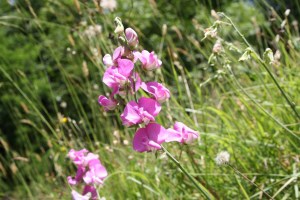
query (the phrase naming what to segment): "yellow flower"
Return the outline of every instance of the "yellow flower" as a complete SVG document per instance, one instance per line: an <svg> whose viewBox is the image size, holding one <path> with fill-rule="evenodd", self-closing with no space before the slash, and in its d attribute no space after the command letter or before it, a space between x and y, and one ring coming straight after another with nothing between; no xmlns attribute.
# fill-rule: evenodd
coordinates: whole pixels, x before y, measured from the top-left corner
<svg viewBox="0 0 300 200"><path fill-rule="evenodd" d="M65 117L63 117L62 119L61 117L60 123L65 123L69 120Z"/></svg>

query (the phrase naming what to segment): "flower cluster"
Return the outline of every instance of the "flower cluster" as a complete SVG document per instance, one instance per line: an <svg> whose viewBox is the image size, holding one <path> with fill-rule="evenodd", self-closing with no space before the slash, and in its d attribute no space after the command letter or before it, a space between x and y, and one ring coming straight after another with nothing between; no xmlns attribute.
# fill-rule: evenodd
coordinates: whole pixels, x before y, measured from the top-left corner
<svg viewBox="0 0 300 200"><path fill-rule="evenodd" d="M102 185L104 180L107 175L107 172L105 168L101 163L98 155L88 152L88 150L84 149L77 151L73 149L71 149L68 154L68 156L73 162L77 167L77 172L75 176L75 177L68 176L67 179L69 184L73 186L78 184L82 182L85 184L82 194L82 195L73 190L72 192L72 196L74 200L88 199L91 197L92 200L97 199L97 192L95 186L100 185Z"/></svg>
<svg viewBox="0 0 300 200"><path fill-rule="evenodd" d="M230 154L226 151L221 151L223 152L218 153L215 159L216 164L219 165L223 165L229 163L230 158Z"/></svg>
<svg viewBox="0 0 300 200"><path fill-rule="evenodd" d="M129 126L140 125L140 127L135 134L133 140L133 149L139 152L151 151L161 149L161 143L176 141L182 143L189 143L198 138L198 133L180 122L176 122L173 128L166 129L155 122L155 118L161 110L161 104L170 98L170 91L160 83L156 82L143 82L138 72L143 71L151 71L160 68L162 64L162 62L154 52L150 52L146 50L138 51L137 48L139 42L137 33L131 28L127 28L125 31L122 23L118 17L115 21L117 27L115 31L118 35L118 39L121 45L115 49L112 55L106 54L103 58L103 64L107 67L102 80L112 91L108 97L101 95L98 100L99 104L103 106L105 111L113 110L124 102L124 100L130 96L135 98L127 103L120 117L124 126L129 127ZM137 100L137 91L140 89L144 90L148 95L148 97L141 97Z"/></svg>

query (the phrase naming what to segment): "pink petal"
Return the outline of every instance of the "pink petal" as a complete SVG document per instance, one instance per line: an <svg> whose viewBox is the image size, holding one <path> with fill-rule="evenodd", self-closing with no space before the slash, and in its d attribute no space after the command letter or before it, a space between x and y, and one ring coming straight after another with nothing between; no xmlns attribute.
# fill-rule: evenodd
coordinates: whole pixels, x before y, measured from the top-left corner
<svg viewBox="0 0 300 200"><path fill-rule="evenodd" d="M180 122L175 122L174 126L174 130L175 130L181 133L182 135L182 139L183 137L182 142L185 143L190 143L194 140L198 138L199 135L197 131L195 131L188 127L184 124Z"/></svg>
<svg viewBox="0 0 300 200"><path fill-rule="evenodd" d="M102 95L100 97L99 95L98 102L99 104L104 107L105 111L112 110L114 110L116 108L117 104L118 104L116 100L112 99L108 99L108 98Z"/></svg>
<svg viewBox="0 0 300 200"><path fill-rule="evenodd" d="M151 99L152 98L141 97L138 101L139 106L145 108L143 109L147 111L147 112L155 117L159 113L161 109L161 105L155 100Z"/></svg>
<svg viewBox="0 0 300 200"><path fill-rule="evenodd" d="M121 113L121 117L123 124L123 125L128 126L132 126L130 125L136 124L140 122L141 122L141 118L139 114L137 111L138 106L135 101L130 101L126 106L122 114ZM134 108L135 107L137 108Z"/></svg>
<svg viewBox="0 0 300 200"><path fill-rule="evenodd" d="M95 172L95 173L97 176L98 177L102 179L105 179L103 178L107 177L108 174L106 169L103 165L99 164L98 165L94 165L93 168Z"/></svg>
<svg viewBox="0 0 300 200"><path fill-rule="evenodd" d="M118 83L115 78L115 74L116 76L118 72L118 69L116 67L112 66L112 67L107 68L103 76L102 82L103 81L108 87L112 88L118 86Z"/></svg>
<svg viewBox="0 0 300 200"><path fill-rule="evenodd" d="M134 58L133 62L135 63L138 59L139 61L142 56L142 54L141 53L137 51L133 51Z"/></svg>
<svg viewBox="0 0 300 200"><path fill-rule="evenodd" d="M71 193L72 195L72 200L89 200L91 196L91 194L82 195L77 192L74 190L73 189Z"/></svg>
<svg viewBox="0 0 300 200"><path fill-rule="evenodd" d="M99 156L96 154L92 153L88 153L85 157L85 166L89 165L91 161L96 162L101 162L99 160Z"/></svg>
<svg viewBox="0 0 300 200"><path fill-rule="evenodd" d="M127 28L125 31L127 41L128 41L129 46L135 47L138 43L139 42L138 39L137 33L131 28Z"/></svg>
<svg viewBox="0 0 300 200"><path fill-rule="evenodd" d="M141 85L141 88L155 97L156 100L160 103L161 103L167 100L170 96L170 91L165 87L161 84L156 82L152 82L144 83L144 81Z"/></svg>
<svg viewBox="0 0 300 200"><path fill-rule="evenodd" d="M183 140L181 133L177 131L176 131L173 129L167 129L168 133L168 135L165 141L166 142L174 142L172 141L182 142L182 138Z"/></svg>
<svg viewBox="0 0 300 200"><path fill-rule="evenodd" d="M69 177L68 175L67 180L70 185L76 185L78 182L70 176Z"/></svg>
<svg viewBox="0 0 300 200"><path fill-rule="evenodd" d="M166 129L160 125L155 123L149 123L149 124L144 127L146 128L142 128L138 129L138 130L134 136L133 141L133 147L135 151L142 152L149 151L157 149L161 149L161 144L165 141L168 136L168 133Z"/></svg>
<svg viewBox="0 0 300 200"><path fill-rule="evenodd" d="M95 187L88 185L87 184L84 188L84 189L82 194L85 195L90 194L89 197L90 195L92 200L97 200L98 198L97 192Z"/></svg>
<svg viewBox="0 0 300 200"><path fill-rule="evenodd" d="M118 66L118 72L126 77L129 77L131 75L131 71L132 71L134 67L134 63L130 60L126 59L119 59L117 60Z"/></svg>
<svg viewBox="0 0 300 200"><path fill-rule="evenodd" d="M161 149L161 146L157 143L151 140L150 140L148 144L148 145L150 148L150 150L152 150L159 149L157 150Z"/></svg>
<svg viewBox="0 0 300 200"><path fill-rule="evenodd" d="M116 62L117 60L117 59L121 58L124 53L124 47L122 46L120 46L116 48L113 54L113 61Z"/></svg>
<svg viewBox="0 0 300 200"><path fill-rule="evenodd" d="M141 128L139 129L138 129L134 136L133 141L133 148L135 151L142 152L148 151L148 148L144 143L148 141L147 135L146 128Z"/></svg>
<svg viewBox="0 0 300 200"><path fill-rule="evenodd" d="M87 171L83 177L84 182L87 184L93 184L93 173L91 171Z"/></svg>
<svg viewBox="0 0 300 200"><path fill-rule="evenodd" d="M153 141L159 144L165 142L166 138L167 138L169 133L168 132L164 127L159 124L155 123L149 123L146 127L148 138Z"/></svg>
<svg viewBox="0 0 300 200"><path fill-rule="evenodd" d="M107 54L103 57L103 61L104 65L107 65L105 66L110 67L114 65L111 55Z"/></svg>

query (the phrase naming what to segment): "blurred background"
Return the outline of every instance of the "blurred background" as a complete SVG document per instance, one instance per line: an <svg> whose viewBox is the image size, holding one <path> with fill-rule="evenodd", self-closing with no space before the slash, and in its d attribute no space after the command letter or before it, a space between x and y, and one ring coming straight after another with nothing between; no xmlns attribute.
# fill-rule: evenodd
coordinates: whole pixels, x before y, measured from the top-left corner
<svg viewBox="0 0 300 200"><path fill-rule="evenodd" d="M259 190L235 175L231 169L215 166L214 156L221 150L228 150L232 155L231 161L254 182L279 199L299 199L299 121L270 77L259 62L253 59L243 62L238 61L247 47L232 26L224 24L218 28L218 37L225 50L219 55L215 55L212 50L217 38L203 39L205 30L218 20L230 23L215 12L225 12L261 57L267 48L271 48L277 63L268 66L289 97L296 104L295 109L299 111L300 82L299 78L300 46L299 27L300 1L258 0L239 1L235 0L180 0L165 1L145 0L138 1L122 0L44 0L40 1L26 0L0 0L0 189L0 199L70 199L70 189L65 178L75 173L75 166L65 157L70 148L78 149L86 148L97 153L110 175L99 193L108 199L202 199L190 183L163 154L158 153L157 157L152 153L142 154L132 151L131 142L135 128L124 128L119 118L122 109L106 113L97 103L98 95L111 92L101 81L105 68L101 59L106 53L111 54L117 45L109 38L114 29L114 17L119 16L126 27L131 27L139 34L140 50L155 51L164 63L161 70L148 74L145 80L155 80L164 83L171 90L172 98L164 107L157 120L169 128L175 120L182 121L200 132L201 140L189 146L167 144L167 148L187 167L190 172L214 194L217 199L264 199ZM227 64L234 71L232 75L226 69ZM271 116L275 116L283 125L278 124ZM294 135L283 128L287 127ZM269 115L262 111L262 106Z"/></svg>

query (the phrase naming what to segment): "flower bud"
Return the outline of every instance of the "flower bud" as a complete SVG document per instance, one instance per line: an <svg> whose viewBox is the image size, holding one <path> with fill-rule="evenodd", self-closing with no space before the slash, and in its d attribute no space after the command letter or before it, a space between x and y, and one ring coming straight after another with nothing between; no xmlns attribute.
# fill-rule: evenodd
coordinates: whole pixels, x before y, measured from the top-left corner
<svg viewBox="0 0 300 200"><path fill-rule="evenodd" d="M126 38L128 42L128 45L132 47L136 47L137 46L139 42L138 40L138 36L136 32L131 28L127 28L125 31Z"/></svg>
<svg viewBox="0 0 300 200"><path fill-rule="evenodd" d="M289 15L291 10L289 9L287 9L284 14L286 17Z"/></svg>
<svg viewBox="0 0 300 200"><path fill-rule="evenodd" d="M116 28L114 32L117 34L122 34L124 31L124 27L120 18L118 17L116 17L114 23L115 21L115 24Z"/></svg>
<svg viewBox="0 0 300 200"><path fill-rule="evenodd" d="M117 101L113 99L108 98L102 95L100 97L99 95L98 102L101 106L103 106L105 111L112 110L114 110L115 109L117 105Z"/></svg>

